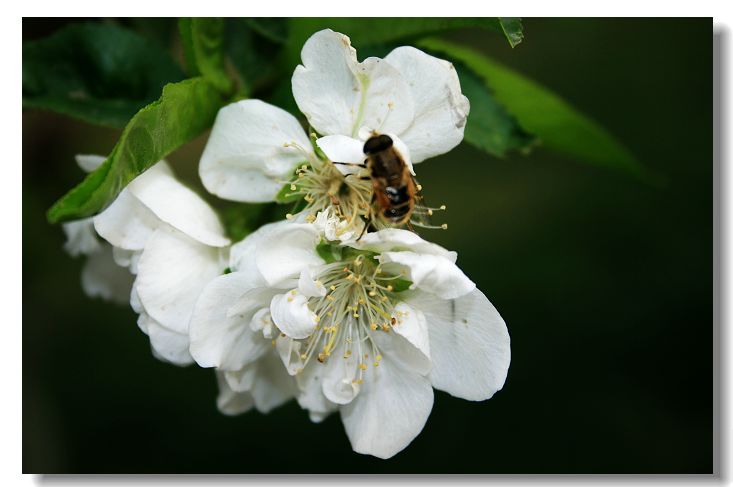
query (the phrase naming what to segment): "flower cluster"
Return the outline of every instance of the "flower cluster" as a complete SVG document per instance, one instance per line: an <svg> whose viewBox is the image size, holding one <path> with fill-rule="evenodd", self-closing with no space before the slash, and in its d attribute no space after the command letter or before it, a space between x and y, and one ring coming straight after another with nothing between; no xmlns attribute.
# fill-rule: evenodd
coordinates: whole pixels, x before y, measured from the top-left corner
<svg viewBox="0 0 733 487"><path fill-rule="evenodd" d="M118 301L125 294L139 316L138 325L149 336L153 353L162 360L181 365L193 363L215 369L219 386L218 407L226 414L238 414L254 408L264 413L294 398L316 423L338 410L354 451L387 459L405 448L422 430L433 406L433 388L470 401L486 400L504 385L510 359L509 335L500 314L456 264L457 254L420 238L411 228L425 224L418 218L434 211L421 205L413 166L460 144L470 107L451 64L411 47L399 47L382 59L372 57L359 62L347 36L326 29L313 35L302 48L302 62L292 76L293 97L308 123L308 134L292 114L258 100L243 100L221 108L198 168L205 189L224 199L250 203L277 202L294 205L287 219L264 225L239 242L231 244L214 210L201 198L177 180L163 160L130 183L110 206L94 217L65 224L69 253L89 255L81 280L87 293ZM374 162L379 157L401 171L379 173ZM91 171L100 158L79 157L81 167ZM388 219L390 209L406 218Z"/></svg>

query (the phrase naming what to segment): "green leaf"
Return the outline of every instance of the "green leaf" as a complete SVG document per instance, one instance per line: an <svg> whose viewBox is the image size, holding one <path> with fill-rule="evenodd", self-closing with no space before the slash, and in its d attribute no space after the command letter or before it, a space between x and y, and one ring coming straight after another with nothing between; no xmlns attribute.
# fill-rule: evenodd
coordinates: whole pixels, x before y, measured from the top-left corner
<svg viewBox="0 0 733 487"><path fill-rule="evenodd" d="M417 45L428 50L443 54L462 63L473 71L493 94L494 98L513 114L523 128L539 137L543 145L588 163L626 171L639 176L648 177L648 173L631 153L600 125L578 111L552 91L474 50L437 38L421 40Z"/></svg>
<svg viewBox="0 0 733 487"><path fill-rule="evenodd" d="M155 100L166 83L183 79L183 73L167 52L160 46L131 31L113 25L89 23L85 24L72 24L44 39L23 43L23 108L37 108L46 109L80 119L90 123L114 127L123 127L140 108Z"/></svg>
<svg viewBox="0 0 733 487"><path fill-rule="evenodd" d="M225 49L227 54L241 80L240 93L244 95L248 95L261 89L277 79L279 65L277 61L286 35L286 27L285 19L254 19L226 18ZM285 76L280 76L290 85L290 73Z"/></svg>
<svg viewBox="0 0 733 487"><path fill-rule="evenodd" d="M327 28L340 32L350 37L356 47L390 43L401 40L420 37L441 32L460 28L475 27L491 29L504 35L512 48L523 39L521 19L517 18L500 18L496 17L480 18L442 18L436 17L400 18L309 18L294 18L290 20L290 38L291 46L299 51L306 39L315 32Z"/></svg>
<svg viewBox="0 0 733 487"><path fill-rule="evenodd" d="M460 78L462 93L469 98L471 106L470 113L465 130L464 139L468 143L497 157L504 157L509 151L516 150L526 154L537 141L535 137L524 130L513 116L507 113L503 106L497 102L484 83L475 73L461 65L455 65Z"/></svg>
<svg viewBox="0 0 733 487"><path fill-rule="evenodd" d="M186 62L190 76L202 76L209 81L223 93L230 94L234 84L226 71L224 45L224 20L220 18L180 18L179 26Z"/></svg>
<svg viewBox="0 0 733 487"><path fill-rule="evenodd" d="M160 99L143 108L130 120L106 161L83 181L53 205L47 215L49 222L54 223L90 216L103 209L130 181L183 144L195 137L212 124L217 112L225 101L215 87L206 79L199 77L167 85L163 89Z"/></svg>
<svg viewBox="0 0 733 487"><path fill-rule="evenodd" d="M342 248L337 245L328 242L323 239L316 247L316 251L321 258L328 264L336 262L342 260Z"/></svg>
<svg viewBox="0 0 733 487"><path fill-rule="evenodd" d="M400 292L408 290L413 283L413 282L407 279L401 278L396 279L385 282L391 285L393 289L392 292Z"/></svg>

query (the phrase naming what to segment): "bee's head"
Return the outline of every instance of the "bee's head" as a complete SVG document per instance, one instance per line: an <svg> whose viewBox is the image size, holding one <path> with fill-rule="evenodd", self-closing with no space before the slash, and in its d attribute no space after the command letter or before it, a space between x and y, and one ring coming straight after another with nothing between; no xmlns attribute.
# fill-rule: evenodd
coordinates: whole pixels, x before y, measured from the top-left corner
<svg viewBox="0 0 733 487"><path fill-rule="evenodd" d="M363 152L368 155L378 153L391 148L393 144L393 140L388 135L382 134L380 135L374 135L367 140L364 145Z"/></svg>

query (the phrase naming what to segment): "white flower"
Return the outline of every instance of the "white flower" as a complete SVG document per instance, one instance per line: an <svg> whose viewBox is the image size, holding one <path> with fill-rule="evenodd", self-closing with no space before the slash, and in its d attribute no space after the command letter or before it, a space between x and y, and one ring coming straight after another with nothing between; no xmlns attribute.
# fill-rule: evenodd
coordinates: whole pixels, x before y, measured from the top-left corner
<svg viewBox="0 0 733 487"><path fill-rule="evenodd" d="M105 242L99 240L93 225L93 217L63 223L62 228L67 238L64 248L72 257L83 255L87 257L81 273L81 282L83 291L90 297L96 297L122 304L128 301L133 280L128 271L115 264L112 253L112 247ZM76 162L86 172L91 172L99 166L106 158L93 155L76 155Z"/></svg>
<svg viewBox="0 0 733 487"><path fill-rule="evenodd" d="M456 254L423 240L411 232L392 228L369 234L347 246L324 242L323 235L314 225L286 222L265 226L232 248L230 266L235 271L212 282L201 296L191 321L191 352L198 363L230 374L266 357L272 362L272 343L288 372L297 379L299 404L310 412L311 420L318 421L338 409L354 451L389 458L406 447L423 427L433 406L433 387L465 399L482 401L492 396L504 384L510 360L509 336L502 318L486 298L455 264ZM255 388L240 387L240 391L255 393Z"/></svg>
<svg viewBox="0 0 733 487"><path fill-rule="evenodd" d="M139 314L138 325L150 338L154 356L179 365L192 363L188 348L188 324L193 306L205 284L222 273L226 267L229 241L215 212L194 192L178 181L165 161L161 161L133 180L104 211L93 218L94 227L97 233L113 246L112 253L117 264L128 268L136 277L129 296L131 306Z"/></svg>
<svg viewBox="0 0 733 487"><path fill-rule="evenodd" d="M290 185L286 198L304 198L312 215L333 205L338 208L340 218L351 225L368 214L371 202L372 183L350 175L359 169L345 165L333 165L331 161L359 164L364 162L363 142L374 132L390 134L396 148L409 166L450 150L461 142L469 109L468 100L461 93L459 80L452 65L412 47L398 47L383 59L369 58L359 63L347 36L330 30L323 30L313 35L304 45L301 55L303 64L297 67L292 78L293 93L298 106L320 137L315 142L330 160L323 160L316 154L308 137L296 118L281 109L258 100L243 100L220 109L200 162L199 173L206 189L224 199L246 202L273 201L286 183Z"/></svg>
<svg viewBox="0 0 733 487"><path fill-rule="evenodd" d="M216 368L220 391L217 403L221 411L227 414L236 414L247 411L253 406L265 413L294 397L297 391L293 378L289 376L275 352L273 345L280 332L270 319L268 307L259 303L268 302L278 291L267 288L261 275L250 261L243 261L257 246L258 241L271 230L290 223L281 222L264 226L241 242L232 247L230 261L231 273L217 277L206 286L197 301L190 322L190 350L193 357L200 366Z"/></svg>

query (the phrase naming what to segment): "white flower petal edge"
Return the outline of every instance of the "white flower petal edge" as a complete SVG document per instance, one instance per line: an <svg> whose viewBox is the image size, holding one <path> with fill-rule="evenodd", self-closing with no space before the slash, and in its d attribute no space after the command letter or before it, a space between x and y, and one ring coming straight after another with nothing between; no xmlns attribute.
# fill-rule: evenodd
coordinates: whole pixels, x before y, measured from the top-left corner
<svg viewBox="0 0 733 487"><path fill-rule="evenodd" d="M459 398L476 401L489 399L494 393L502 388L506 379L511 357L510 346L510 339L506 325L497 311L481 291L477 289L454 300L440 300L426 293L417 293L408 300L411 306L422 310L429 324L431 355L433 365L430 376L433 386Z"/></svg>
<svg viewBox="0 0 733 487"><path fill-rule="evenodd" d="M359 397L341 408L341 415L347 435L355 452L376 456L383 459L390 458L405 448L422 430L432 409L433 403L433 391L429 380L419 372L400 362L398 354L390 353L389 341L383 337L379 337L384 352L384 358L380 366L373 369L372 374L362 385Z"/></svg>
<svg viewBox="0 0 733 487"><path fill-rule="evenodd" d="M187 333L189 320L196 300L206 284L221 274L224 268L220 249L208 246L191 239L177 230L165 226L156 230L147 242L138 264L138 274L135 284L136 291L146 312L163 326L180 333Z"/></svg>
<svg viewBox="0 0 733 487"><path fill-rule="evenodd" d="M81 272L81 281L82 289L88 297L98 297L119 304L124 304L128 299L133 279L126 270L116 265L113 248L105 242L99 239L93 225L93 217L72 221L62 224L62 228L67 238L64 247L67 253L73 257L84 255L88 257ZM75 155L76 163L87 173L94 171L104 162L105 158L101 156L91 155Z"/></svg>
<svg viewBox="0 0 733 487"><path fill-rule="evenodd" d="M406 269L407 278L412 282L411 289L419 289L436 295L444 299L453 299L466 294L474 289L475 285L455 264L445 257L405 251L382 253L380 257L383 264L397 264Z"/></svg>
<svg viewBox="0 0 733 487"><path fill-rule="evenodd" d="M245 411L249 400L261 412L266 413L294 397L297 390L295 382L282 365L267 335L272 336L277 330L270 330L259 321L269 321L266 311L273 294L269 289L253 287L258 277L235 271L217 278L208 284L197 301L190 323L191 353L201 367L215 367L218 373L224 372L225 383L219 382L220 387L219 406L227 415ZM236 409L232 404L240 406Z"/></svg>
<svg viewBox="0 0 733 487"><path fill-rule="evenodd" d="M288 283L289 279L298 279L302 270L311 266L316 266L322 264L323 260L316 251L316 246L320 240L321 236L316 226L309 224L292 223L275 228L270 228L267 234L263 236L255 251L257 269L269 285L274 286L281 285L285 288L294 287Z"/></svg>
<svg viewBox="0 0 733 487"><path fill-rule="evenodd" d="M195 240L214 247L223 247L229 245L229 240L225 237L223 228L215 212L195 193L177 180L165 161L161 161L136 178L122 191L109 207L94 218L94 223L97 233L113 245L127 250L140 251L154 230L163 224L168 224Z"/></svg>
<svg viewBox="0 0 733 487"><path fill-rule="evenodd" d="M191 343L190 352L201 367L215 367L220 370L237 371L261 357L271 346L262 336L251 328L250 324L257 311L268 306L273 292L259 299L249 299L251 305L238 310L231 310L240 298L253 289L253 277L240 271L217 277L207 284L196 302L190 322L189 330Z"/></svg>
<svg viewBox="0 0 733 487"><path fill-rule="evenodd" d="M385 61L396 68L407 82L415 105L415 114L412 124L399 136L410 149L413 163L418 163L428 158L446 153L458 145L463 139L465 126L470 107L468 99L462 94L459 80L454 67L450 62L436 58L413 47L403 46L395 49L385 57Z"/></svg>
<svg viewBox="0 0 733 487"><path fill-rule="evenodd" d="M305 43L301 52L302 64L296 67L292 79L293 95L298 106L311 125L322 135L345 135L356 137L362 127L383 132L401 132L412 122L414 109L408 86L397 71L391 66L379 58L367 58L361 63L357 62L356 51L351 47L349 37L327 29L313 34Z"/></svg>
<svg viewBox="0 0 733 487"><path fill-rule="evenodd" d="M124 268L116 264L112 255L112 246L105 245L96 252L90 254L82 270L81 277L82 289L88 297L98 297L119 304L127 303L133 283L133 276Z"/></svg>
<svg viewBox="0 0 733 487"><path fill-rule="evenodd" d="M245 202L272 202L286 180L290 179L296 166L312 157L312 148L309 140L296 118L284 110L258 100L243 100L226 106L219 111L200 162L199 171L202 181L207 190L224 199Z"/></svg>

